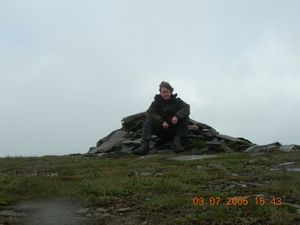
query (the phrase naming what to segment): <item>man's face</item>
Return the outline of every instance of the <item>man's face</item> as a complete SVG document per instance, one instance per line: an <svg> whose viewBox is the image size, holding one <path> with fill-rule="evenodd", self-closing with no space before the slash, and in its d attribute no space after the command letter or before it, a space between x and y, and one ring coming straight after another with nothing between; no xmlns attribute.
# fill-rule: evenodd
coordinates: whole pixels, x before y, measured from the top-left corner
<svg viewBox="0 0 300 225"><path fill-rule="evenodd" d="M163 99L166 100L170 99L171 94L170 90L166 89L168 88L162 87L160 91L160 94Z"/></svg>

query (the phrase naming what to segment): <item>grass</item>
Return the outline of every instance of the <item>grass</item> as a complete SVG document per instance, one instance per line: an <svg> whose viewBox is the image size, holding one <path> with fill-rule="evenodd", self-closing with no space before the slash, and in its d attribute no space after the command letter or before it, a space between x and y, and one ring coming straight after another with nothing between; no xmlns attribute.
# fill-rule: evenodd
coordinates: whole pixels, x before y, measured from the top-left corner
<svg viewBox="0 0 300 225"><path fill-rule="evenodd" d="M276 152L260 154L234 153L222 154L216 158L191 161L179 161L169 160L174 154L159 154L143 159L133 156L100 159L51 156L43 157L9 157L0 159L0 206L13 205L29 199L40 199L52 197L69 197L78 199L90 207L118 207L130 205L135 205L135 212L125 214L141 222L146 220L150 224L235 224L242 224L246 225L255 224L296 224L299 219L299 215L293 207L282 205L255 205L255 194L261 194L267 197L275 196L282 198L283 202L300 203L300 195L299 191L300 181L299 172L289 172L283 169L288 166L281 166L280 171L273 171L269 169L283 162L292 161L296 163L289 167L300 167L300 151L287 153L283 152ZM250 204L240 206L236 205L230 206L226 205L228 197L247 196ZM203 205L193 205L191 200L195 197L203 197L207 202ZM210 197L220 197L221 201L219 205L210 205L209 201Z"/></svg>

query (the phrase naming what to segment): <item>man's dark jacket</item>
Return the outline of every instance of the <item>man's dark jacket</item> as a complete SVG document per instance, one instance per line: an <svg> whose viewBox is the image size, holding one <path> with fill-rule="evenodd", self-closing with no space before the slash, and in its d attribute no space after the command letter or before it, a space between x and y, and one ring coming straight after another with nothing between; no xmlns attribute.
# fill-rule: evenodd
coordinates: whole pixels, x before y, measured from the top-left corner
<svg viewBox="0 0 300 225"><path fill-rule="evenodd" d="M190 113L190 105L186 103L182 100L179 98L177 98L177 94L171 95L170 99L166 100L163 99L160 94L157 94L154 98L154 100L147 111L148 118L153 119L157 122L162 123L165 121L170 125L172 121L172 117L175 116L178 118L178 123L182 120L187 119Z"/></svg>

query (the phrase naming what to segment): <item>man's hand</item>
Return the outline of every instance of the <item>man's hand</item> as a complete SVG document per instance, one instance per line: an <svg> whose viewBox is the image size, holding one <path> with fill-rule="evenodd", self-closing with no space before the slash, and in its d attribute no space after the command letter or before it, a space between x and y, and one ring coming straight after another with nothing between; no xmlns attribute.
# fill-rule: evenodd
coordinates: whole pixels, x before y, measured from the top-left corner
<svg viewBox="0 0 300 225"><path fill-rule="evenodd" d="M172 120L172 124L177 124L178 122L178 118L175 116L173 116Z"/></svg>
<svg viewBox="0 0 300 225"><path fill-rule="evenodd" d="M162 125L164 129L166 129L170 126L169 125L165 120Z"/></svg>

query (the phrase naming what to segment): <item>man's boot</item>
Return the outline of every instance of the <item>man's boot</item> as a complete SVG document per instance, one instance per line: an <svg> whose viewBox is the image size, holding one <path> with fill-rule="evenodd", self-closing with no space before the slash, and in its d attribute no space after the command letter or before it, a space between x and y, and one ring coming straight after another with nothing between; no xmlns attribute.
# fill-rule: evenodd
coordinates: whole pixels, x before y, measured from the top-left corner
<svg viewBox="0 0 300 225"><path fill-rule="evenodd" d="M184 148L182 147L180 137L176 136L175 136L172 143L172 146L175 152L180 152L184 151Z"/></svg>
<svg viewBox="0 0 300 225"><path fill-rule="evenodd" d="M139 155L146 155L149 151L149 141L143 141L140 147L139 147L135 150L133 152L134 154Z"/></svg>

